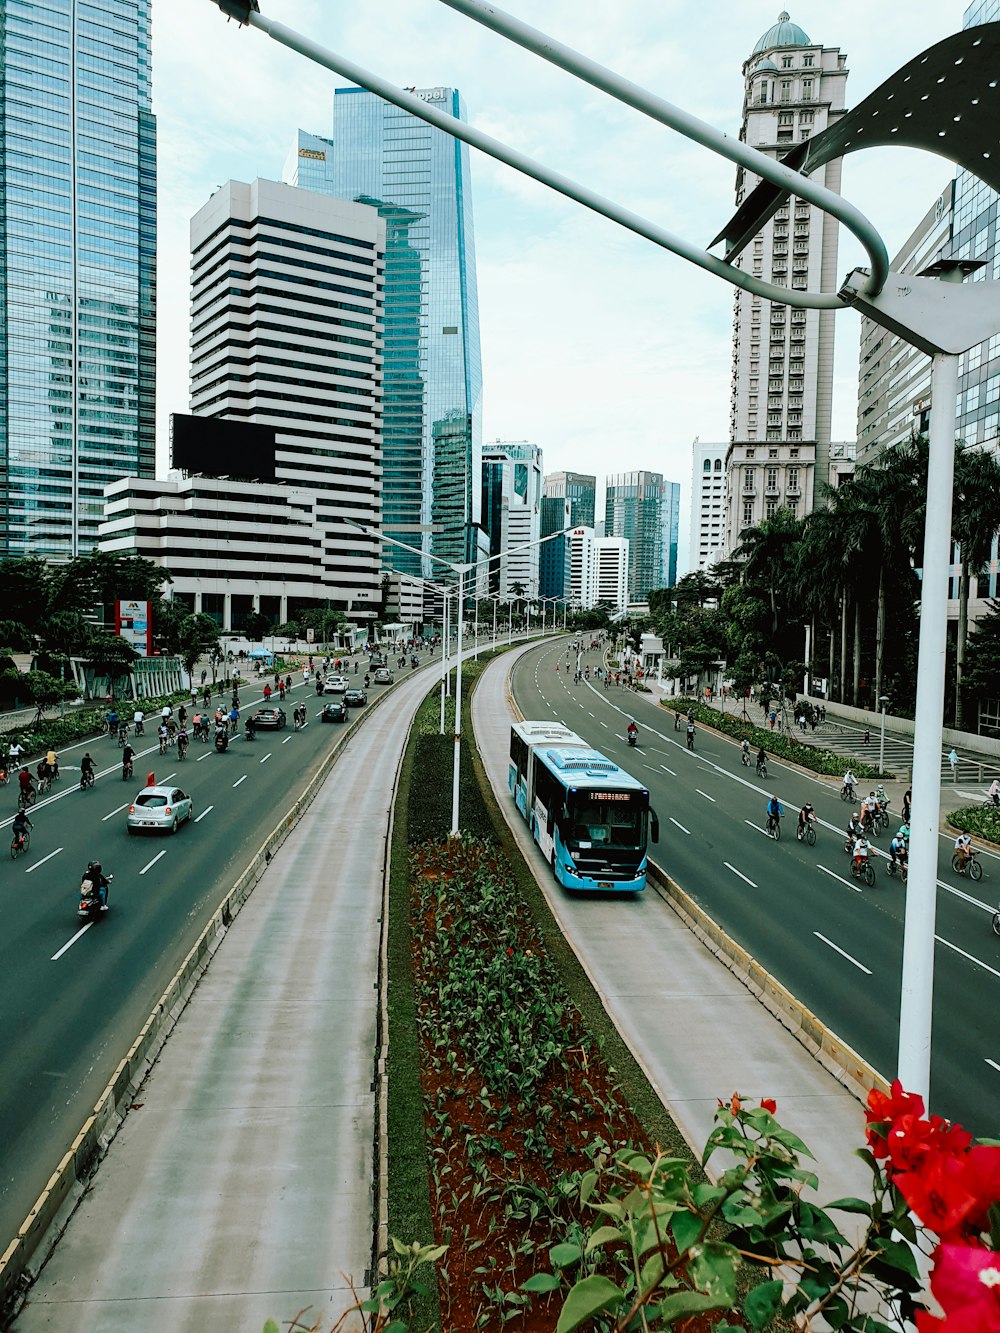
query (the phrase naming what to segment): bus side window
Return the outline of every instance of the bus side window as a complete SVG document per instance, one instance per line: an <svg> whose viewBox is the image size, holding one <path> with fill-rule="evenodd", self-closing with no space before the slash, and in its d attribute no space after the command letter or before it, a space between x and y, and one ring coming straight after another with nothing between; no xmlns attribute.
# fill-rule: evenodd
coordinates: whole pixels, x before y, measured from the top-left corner
<svg viewBox="0 0 1000 1333"><path fill-rule="evenodd" d="M659 840L659 822L658 817L654 809L650 806L649 814L650 841L657 844Z"/></svg>

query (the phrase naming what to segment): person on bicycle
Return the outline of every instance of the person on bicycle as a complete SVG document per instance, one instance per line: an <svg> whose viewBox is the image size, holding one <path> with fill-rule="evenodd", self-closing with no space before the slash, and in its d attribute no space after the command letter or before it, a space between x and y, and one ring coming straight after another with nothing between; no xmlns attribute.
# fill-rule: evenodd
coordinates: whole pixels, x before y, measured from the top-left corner
<svg viewBox="0 0 1000 1333"><path fill-rule="evenodd" d="M858 812L853 812L846 829L846 841L848 848L852 847L858 837L862 836L863 832L863 827Z"/></svg>
<svg viewBox="0 0 1000 1333"><path fill-rule="evenodd" d="M861 805L861 818L863 827L867 831L871 829L878 809L878 804L876 799L874 790L871 790L868 796L863 799Z"/></svg>
<svg viewBox="0 0 1000 1333"><path fill-rule="evenodd" d="M27 831L34 827L28 816L25 809L19 808L14 817L11 824L13 838L18 845L19 850L23 844L24 838Z"/></svg>
<svg viewBox="0 0 1000 1333"><path fill-rule="evenodd" d="M959 872L963 871L972 855L972 848L971 837L966 833L961 833L955 840L954 850L959 862Z"/></svg>
<svg viewBox="0 0 1000 1333"><path fill-rule="evenodd" d="M19 796L28 799L35 791L34 779L28 767L25 766L20 769L18 776L19 788Z"/></svg>
<svg viewBox="0 0 1000 1333"><path fill-rule="evenodd" d="M767 819L767 829L769 833L778 825L784 812L782 807L776 796L772 794L769 799L766 807Z"/></svg>
<svg viewBox="0 0 1000 1333"><path fill-rule="evenodd" d="M263 696L265 704L269 703L272 691L270 684L265 684L263 688Z"/></svg>
<svg viewBox="0 0 1000 1333"><path fill-rule="evenodd" d="M25 753L24 748L17 740L12 740L9 746L7 756L9 768L16 767L21 757Z"/></svg>
<svg viewBox="0 0 1000 1333"><path fill-rule="evenodd" d="M119 715L116 708L111 708L108 712L106 720L108 732L109 736L117 736L119 721Z"/></svg>
<svg viewBox="0 0 1000 1333"><path fill-rule="evenodd" d="M890 870L893 874L898 866L901 872L905 870L908 852L907 844L901 830L891 839L889 846L890 860Z"/></svg>
<svg viewBox="0 0 1000 1333"><path fill-rule="evenodd" d="M182 723L177 735L178 759L184 758L188 747L189 737L186 726Z"/></svg>
<svg viewBox="0 0 1000 1333"><path fill-rule="evenodd" d="M814 808L810 802L806 801L800 809L798 817L797 832L797 837L800 841L805 835L806 826L815 822L815 813Z"/></svg>
<svg viewBox="0 0 1000 1333"><path fill-rule="evenodd" d="M166 722L161 720L158 728L159 752L162 755L166 753L167 747L169 740L169 732Z"/></svg>
<svg viewBox="0 0 1000 1333"><path fill-rule="evenodd" d="M749 766L750 762L750 747L749 740L744 737L741 744L741 758L744 766Z"/></svg>
<svg viewBox="0 0 1000 1333"><path fill-rule="evenodd" d="M880 781L875 788L875 796L880 810L884 813L887 809L889 803L889 799L883 785Z"/></svg>
<svg viewBox="0 0 1000 1333"><path fill-rule="evenodd" d="M122 752L122 757L123 777L130 772L136 752L130 743L126 743Z"/></svg>
<svg viewBox="0 0 1000 1333"><path fill-rule="evenodd" d="M252 741L254 740L256 732L256 719L252 714L246 719L244 730L246 739Z"/></svg>
<svg viewBox="0 0 1000 1333"><path fill-rule="evenodd" d="M233 734L237 733L239 721L239 709L234 705L230 710L228 716L230 730Z"/></svg>
<svg viewBox="0 0 1000 1333"><path fill-rule="evenodd" d="M988 795L994 806L1000 806L1000 778L994 778L989 790Z"/></svg>
<svg viewBox="0 0 1000 1333"><path fill-rule="evenodd" d="M842 785L843 790L849 793L852 798L856 787L856 780L850 768L844 774Z"/></svg>
<svg viewBox="0 0 1000 1333"><path fill-rule="evenodd" d="M38 790L43 791L48 787L51 776L51 772L46 757L42 757L36 766L36 774L38 782Z"/></svg>
<svg viewBox="0 0 1000 1333"><path fill-rule="evenodd" d="M756 771L758 776L761 776L766 770L767 755L762 745L757 752L756 761Z"/></svg>
<svg viewBox="0 0 1000 1333"><path fill-rule="evenodd" d="M864 874L864 868L867 863L870 843L862 831L855 840L852 854L853 860L852 872L858 876Z"/></svg>
<svg viewBox="0 0 1000 1333"><path fill-rule="evenodd" d="M81 759L81 780L95 780L96 776L92 758L88 750Z"/></svg>
<svg viewBox="0 0 1000 1333"><path fill-rule="evenodd" d="M142 736L144 728L144 713L142 709L137 707L134 712L133 717L133 729L135 736Z"/></svg>

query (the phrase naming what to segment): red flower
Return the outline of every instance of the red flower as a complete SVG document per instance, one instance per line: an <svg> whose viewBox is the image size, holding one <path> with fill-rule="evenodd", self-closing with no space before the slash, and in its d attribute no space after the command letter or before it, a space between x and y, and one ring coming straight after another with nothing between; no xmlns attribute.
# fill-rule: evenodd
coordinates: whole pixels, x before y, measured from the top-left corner
<svg viewBox="0 0 1000 1333"><path fill-rule="evenodd" d="M898 1078L892 1082L889 1095L874 1087L868 1095L866 1114L868 1125L866 1136L876 1158L888 1156L886 1136L892 1123L904 1115L922 1116L924 1109L923 1099L919 1095L905 1092Z"/></svg>
<svg viewBox="0 0 1000 1333"><path fill-rule="evenodd" d="M905 1114L894 1119L886 1137L888 1156L893 1168L897 1172L916 1169L927 1154L932 1151L960 1157L967 1152L972 1142L972 1136L965 1129L937 1116L924 1119L912 1114Z"/></svg>
<svg viewBox="0 0 1000 1333"><path fill-rule="evenodd" d="M943 1319L921 1311L916 1314L918 1333L1000 1333L1000 1257L994 1252L964 1245L941 1244L934 1253L934 1267L931 1278L931 1289L943 1312Z"/></svg>
<svg viewBox="0 0 1000 1333"><path fill-rule="evenodd" d="M762 1098L759 1105L773 1115L776 1113L776 1100L769 1098Z"/></svg>
<svg viewBox="0 0 1000 1333"><path fill-rule="evenodd" d="M944 1241L973 1240L987 1227L989 1207L1000 1200L1000 1148L978 1145L959 1157L931 1150L925 1153L915 1169L901 1172L894 1177L894 1182L913 1211L924 1225Z"/></svg>

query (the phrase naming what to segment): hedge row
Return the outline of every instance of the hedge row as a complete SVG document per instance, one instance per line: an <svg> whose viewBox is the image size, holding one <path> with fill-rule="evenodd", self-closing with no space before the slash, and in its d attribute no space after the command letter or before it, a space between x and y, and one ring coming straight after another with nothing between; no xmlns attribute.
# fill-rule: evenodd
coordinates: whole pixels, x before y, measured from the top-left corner
<svg viewBox="0 0 1000 1333"><path fill-rule="evenodd" d="M854 757L849 762L843 755L800 742L791 734L774 732L745 721L739 716L706 707L694 699L661 700L664 706L676 712L686 713L692 709L696 721L740 740L747 738L754 750L763 747L769 755L794 762L801 767L823 775L842 776L848 762L858 778L874 779L880 776L878 768ZM894 777L892 773L885 771L881 774L882 779Z"/></svg>
<svg viewBox="0 0 1000 1333"><path fill-rule="evenodd" d="M1000 844L1000 809L977 806L967 806L947 814L947 821L955 827L993 843Z"/></svg>

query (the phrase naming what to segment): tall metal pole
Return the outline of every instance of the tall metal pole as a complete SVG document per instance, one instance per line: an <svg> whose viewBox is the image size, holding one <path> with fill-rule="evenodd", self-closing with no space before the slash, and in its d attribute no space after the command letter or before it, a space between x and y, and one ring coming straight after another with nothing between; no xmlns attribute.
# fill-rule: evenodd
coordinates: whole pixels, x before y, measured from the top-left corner
<svg viewBox="0 0 1000 1333"><path fill-rule="evenodd" d="M493 600L493 618L492 641L492 645L495 649L496 641L496 632L497 610L497 601L495 597Z"/></svg>
<svg viewBox="0 0 1000 1333"><path fill-rule="evenodd" d="M879 761L879 776L882 777L884 770L885 719L886 714L885 703L885 697L881 701L881 721L880 738Z"/></svg>
<svg viewBox="0 0 1000 1333"><path fill-rule="evenodd" d="M440 705L440 719L439 734L443 736L445 732L445 715L448 672L447 663L448 639L447 621L448 603L448 595L442 592L442 667Z"/></svg>
<svg viewBox="0 0 1000 1333"><path fill-rule="evenodd" d="M897 1074L906 1089L929 1099L935 932L937 847L941 784L941 720L944 697L947 633L947 609L951 555L951 526L958 375L958 355L937 352L932 358L931 413L917 673L909 872L906 896Z"/></svg>
<svg viewBox="0 0 1000 1333"><path fill-rule="evenodd" d="M462 569L459 573L457 600L458 605L457 618L458 640L457 644L453 768L452 821L451 836L457 836L459 832L461 728L463 623L464 579L466 570Z"/></svg>

